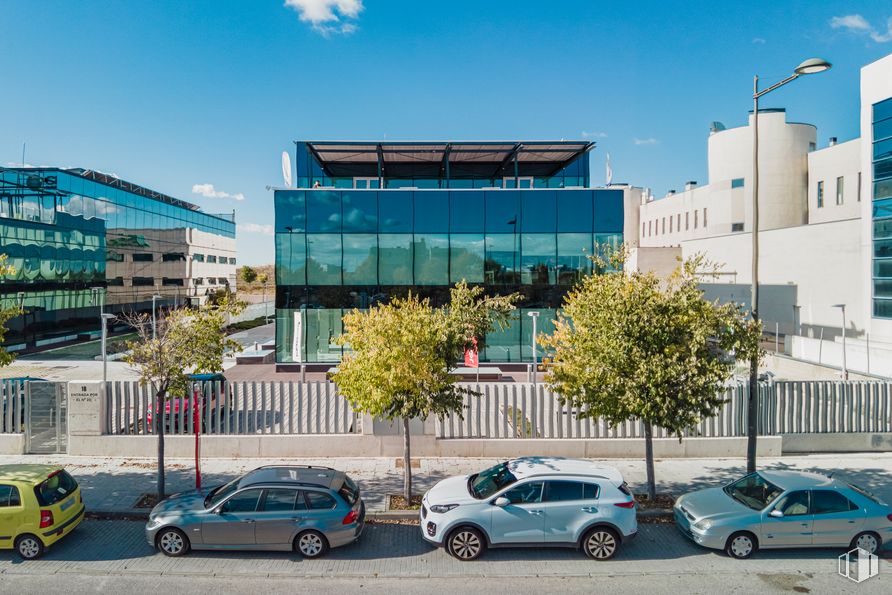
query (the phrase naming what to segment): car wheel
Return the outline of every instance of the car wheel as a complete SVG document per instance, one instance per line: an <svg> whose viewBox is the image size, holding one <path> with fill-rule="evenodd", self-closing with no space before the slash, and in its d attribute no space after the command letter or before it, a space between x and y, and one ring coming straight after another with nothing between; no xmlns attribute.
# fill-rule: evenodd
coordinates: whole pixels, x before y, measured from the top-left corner
<svg viewBox="0 0 892 595"><path fill-rule="evenodd" d="M454 557L462 561L470 561L475 560L480 557L486 548L485 539L480 531L472 527L460 527L451 533L447 540L446 545L447 552Z"/></svg>
<svg viewBox="0 0 892 595"><path fill-rule="evenodd" d="M882 540L876 533L870 532L862 532L854 537L850 545L850 549L860 548L872 554L877 553L880 549L882 544Z"/></svg>
<svg viewBox="0 0 892 595"><path fill-rule="evenodd" d="M309 559L321 557L328 551L329 547L327 540L324 535L317 531L306 531L297 536L294 543L294 549L304 557Z"/></svg>
<svg viewBox="0 0 892 595"><path fill-rule="evenodd" d="M751 557L758 548L756 539L753 534L746 532L739 532L731 535L726 544L725 551L731 557L738 559L745 559Z"/></svg>
<svg viewBox="0 0 892 595"><path fill-rule="evenodd" d="M596 527L586 533L582 542L582 547L586 555L590 558L597 560L608 560L614 556L617 550L620 541L616 532L609 528L605 527Z"/></svg>
<svg viewBox="0 0 892 595"><path fill-rule="evenodd" d="M188 539L184 533L178 529L172 527L166 528L159 532L156 538L156 544L158 548L163 554L173 557L181 556L188 552L190 548L190 544Z"/></svg>
<svg viewBox="0 0 892 595"><path fill-rule="evenodd" d="M23 559L29 560L36 559L42 556L45 550L43 542L36 536L30 534L26 534L18 537L15 542L15 549Z"/></svg>

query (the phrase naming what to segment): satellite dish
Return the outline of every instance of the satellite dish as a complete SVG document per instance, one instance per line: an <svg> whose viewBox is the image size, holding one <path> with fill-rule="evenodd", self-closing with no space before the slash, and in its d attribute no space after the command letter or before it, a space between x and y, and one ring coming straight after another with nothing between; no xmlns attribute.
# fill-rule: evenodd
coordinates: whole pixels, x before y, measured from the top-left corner
<svg viewBox="0 0 892 595"><path fill-rule="evenodd" d="M285 186L289 188L292 187L292 169L290 157L287 151L283 151L281 159L282 166L282 170Z"/></svg>

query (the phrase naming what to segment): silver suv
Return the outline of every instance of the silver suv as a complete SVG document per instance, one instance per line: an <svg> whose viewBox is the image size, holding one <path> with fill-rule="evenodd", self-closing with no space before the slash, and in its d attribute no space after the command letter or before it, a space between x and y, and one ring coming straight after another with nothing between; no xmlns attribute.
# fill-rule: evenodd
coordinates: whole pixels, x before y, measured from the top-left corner
<svg viewBox="0 0 892 595"><path fill-rule="evenodd" d="M358 539L364 527L365 509L358 487L345 473L326 467L304 466L268 466L256 469L224 485L205 492L194 491L172 496L156 505L151 512L145 530L147 542L169 556L183 556L190 548L203 549L296 551L306 558L321 557L329 548L350 544Z"/></svg>
<svg viewBox="0 0 892 595"><path fill-rule="evenodd" d="M590 557L597 560L606 560L614 556L620 544L634 537L637 531L636 503L617 469L588 461L548 457L529 457L507 461L478 473L444 479L424 495L421 511L421 532L424 539L445 549L459 560L475 560L489 547L532 545L581 548Z"/></svg>

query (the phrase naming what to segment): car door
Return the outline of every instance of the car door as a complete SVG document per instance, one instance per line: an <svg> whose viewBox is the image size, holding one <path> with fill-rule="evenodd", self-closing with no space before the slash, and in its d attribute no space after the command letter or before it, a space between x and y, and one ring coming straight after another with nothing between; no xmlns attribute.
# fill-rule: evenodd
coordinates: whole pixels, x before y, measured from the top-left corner
<svg viewBox="0 0 892 595"><path fill-rule="evenodd" d="M17 532L23 521L23 517L24 509L21 500L21 496L16 486L5 484L0 484L0 548L11 548L13 544Z"/></svg>
<svg viewBox="0 0 892 595"><path fill-rule="evenodd" d="M853 503L840 492L830 489L817 489L812 491L811 497L812 511L814 516L813 537L813 544L825 546L848 546L855 534L859 532L865 521L866 512Z"/></svg>
<svg viewBox="0 0 892 595"><path fill-rule="evenodd" d="M812 545L813 517L810 511L809 496L809 490L797 490L782 495L774 506L763 512L761 526L760 546L768 548L786 546L803 546ZM779 511L783 515L778 517L770 515L772 511Z"/></svg>
<svg viewBox="0 0 892 595"><path fill-rule="evenodd" d="M257 515L255 526L255 538L257 546L283 546L291 544L299 526L304 520L306 512L306 506L302 492L294 488L266 488L263 498L263 502Z"/></svg>
<svg viewBox="0 0 892 595"><path fill-rule="evenodd" d="M337 509L337 501L329 494L320 490L308 489L304 491L307 508L305 515L305 520L302 527L313 528L323 532L323 533L330 530L340 528L343 516L339 515Z"/></svg>
<svg viewBox="0 0 892 595"><path fill-rule="evenodd" d="M581 529L598 516L597 498L598 488L596 484L577 481L559 480L546 480L543 508L545 512L544 539L545 543L563 543L574 542Z"/></svg>
<svg viewBox="0 0 892 595"><path fill-rule="evenodd" d="M544 481L527 481L518 483L504 492L500 496L504 497L510 502L503 507L491 505L490 540L495 544L524 543L544 543L544 524L545 520L542 500L544 488Z"/></svg>
<svg viewBox="0 0 892 595"><path fill-rule="evenodd" d="M255 543L255 525L259 514L258 510L262 489L258 488L251 488L236 492L219 506L216 513L210 513L203 519L201 530L203 543L212 546L244 546L253 547Z"/></svg>

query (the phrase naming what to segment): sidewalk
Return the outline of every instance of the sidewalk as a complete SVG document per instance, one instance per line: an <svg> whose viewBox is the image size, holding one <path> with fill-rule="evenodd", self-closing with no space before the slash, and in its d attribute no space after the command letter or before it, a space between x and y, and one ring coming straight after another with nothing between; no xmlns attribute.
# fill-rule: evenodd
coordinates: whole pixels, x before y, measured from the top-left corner
<svg viewBox="0 0 892 595"><path fill-rule="evenodd" d="M79 482L87 509L93 513L145 514L148 510L133 508L141 495L156 491L156 464L154 459L81 457L62 455L21 455L3 457L3 464L43 463L64 465ZM360 483L368 512L383 512L386 494L400 494L403 483L402 460L394 458L332 458L312 459L295 458L291 459L206 459L202 461L203 487L218 485L258 466L281 464L321 465L343 470ZM892 453L847 454L792 456L759 460L759 468L811 470L825 473L865 487L887 502L892 502ZM726 482L745 473L745 459L668 459L655 461L657 490L678 494L695 489ZM422 493L444 477L475 472L499 462L494 459L467 458L427 458L412 460L414 493ZM195 488L194 460L190 459L167 459L166 464L166 491L168 495ZM642 491L645 483L644 460L614 459L601 461L619 469L634 491Z"/></svg>

